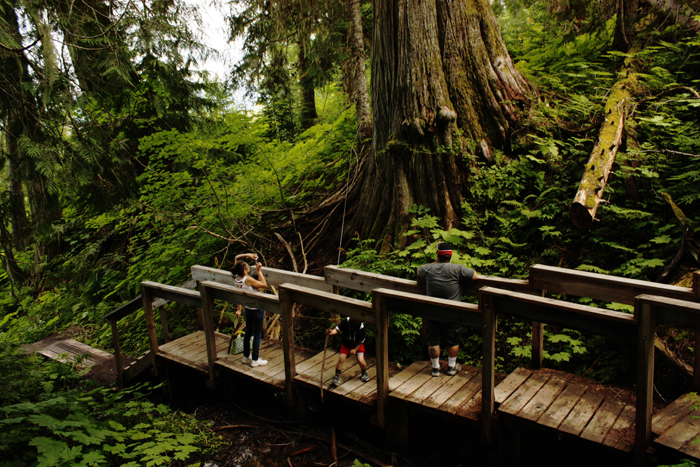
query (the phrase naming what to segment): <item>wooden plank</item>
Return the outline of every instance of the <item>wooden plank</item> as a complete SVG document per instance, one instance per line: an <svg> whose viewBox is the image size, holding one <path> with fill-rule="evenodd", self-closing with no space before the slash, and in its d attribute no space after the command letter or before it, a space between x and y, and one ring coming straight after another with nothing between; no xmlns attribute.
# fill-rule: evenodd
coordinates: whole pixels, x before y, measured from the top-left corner
<svg viewBox="0 0 700 467"><path fill-rule="evenodd" d="M581 434L581 438L589 440L598 443L602 443L608 432L611 428L624 408L625 404L620 401L613 398L607 398L598 409L595 414Z"/></svg>
<svg viewBox="0 0 700 467"><path fill-rule="evenodd" d="M448 379L448 381L441 386L440 390L435 392L423 401L422 406L436 409L450 398L480 372L476 371L472 371L470 372L460 372L456 375Z"/></svg>
<svg viewBox="0 0 700 467"><path fill-rule="evenodd" d="M396 313L409 314L427 319L452 323L458 323L468 327L482 328L482 317L477 305L458 301L437 298L386 289L374 289L373 294L373 300L378 294L384 300L389 311Z"/></svg>
<svg viewBox="0 0 700 467"><path fill-rule="evenodd" d="M333 288L331 284L327 284L323 277L316 276L272 268L264 267L263 270L268 285L276 287L284 283L294 284L328 292L333 292ZM206 281L211 282L217 282L230 286L234 285L233 275L230 271L197 265L191 267L191 272L193 279L202 282ZM251 266L251 274L256 271L255 266Z"/></svg>
<svg viewBox="0 0 700 467"><path fill-rule="evenodd" d="M644 294L637 297L640 304L652 307L655 314L656 325L662 325L694 332L700 332L700 303ZM637 305L635 305L635 313L637 313Z"/></svg>
<svg viewBox="0 0 700 467"><path fill-rule="evenodd" d="M630 433L630 428L634 423L636 410L633 405L625 405L622 411L613 425L606 435L605 439L603 441L603 445L609 446L626 452L630 452L634 446L634 433Z"/></svg>
<svg viewBox="0 0 700 467"><path fill-rule="evenodd" d="M280 290L286 290L291 296L294 303L301 304L331 313L358 319L369 324L375 324L376 320L375 312L371 303L366 301L346 297L329 292L320 291L292 284L285 283L280 286Z"/></svg>
<svg viewBox="0 0 700 467"><path fill-rule="evenodd" d="M574 384L568 384L546 411L538 420L539 424L552 428L557 429L563 421L569 414L586 390L585 386Z"/></svg>
<svg viewBox="0 0 700 467"><path fill-rule="evenodd" d="M366 404L370 403L370 400L366 397L371 393L376 393L377 382L376 375L377 368L376 365L368 369L368 374L370 378L369 382L363 383L359 380L354 380L355 382L351 391L346 393L346 397L352 400Z"/></svg>
<svg viewBox="0 0 700 467"><path fill-rule="evenodd" d="M323 352L320 352L312 357L307 359L300 363L296 365L296 374L303 374L307 372L311 368L316 365L320 365L323 359ZM337 351L329 351L325 361L327 361L335 359L339 356Z"/></svg>
<svg viewBox="0 0 700 467"><path fill-rule="evenodd" d="M532 375L532 371L524 368L519 367L497 386L494 391L494 398L496 403L499 404L503 403L512 393Z"/></svg>
<svg viewBox="0 0 700 467"><path fill-rule="evenodd" d="M700 437L696 436L684 445L680 450L682 453L695 458L696 459L700 459ZM697 419L696 422L697 424Z"/></svg>
<svg viewBox="0 0 700 467"><path fill-rule="evenodd" d="M404 398L408 402L418 404L420 405L437 391L439 391L441 387L454 377L452 377L442 374L438 377L433 378L433 376L418 389Z"/></svg>
<svg viewBox="0 0 700 467"><path fill-rule="evenodd" d="M394 389L390 394L390 397L394 399L405 399L409 395L418 389L432 378L431 372L426 371L416 372L412 377L402 384Z"/></svg>
<svg viewBox="0 0 700 467"><path fill-rule="evenodd" d="M137 311L143 308L143 299L141 295L140 295L135 298L131 300L120 306L111 312L104 315L102 318L111 323L115 323L124 317Z"/></svg>
<svg viewBox="0 0 700 467"><path fill-rule="evenodd" d="M142 288L148 288L152 298L155 297L162 298L170 301L174 301L196 307L202 307L201 297L200 292L180 287L148 281L141 282Z"/></svg>
<svg viewBox="0 0 700 467"><path fill-rule="evenodd" d="M630 341L636 341L637 335L637 323L634 315L559 300L521 293L505 291L488 287L480 290L482 296L491 295L496 300L498 313L522 318L528 320L560 326L594 333L600 335L613 337Z"/></svg>
<svg viewBox="0 0 700 467"><path fill-rule="evenodd" d="M183 358L177 355L172 354L162 351L160 351L157 356L193 369L194 369L203 374L206 375L208 374L208 369L206 364L195 364L189 360Z"/></svg>
<svg viewBox="0 0 700 467"><path fill-rule="evenodd" d="M249 306L247 307L262 309L267 313L281 314L281 306L279 297L276 295L254 291L250 291L228 285L205 281L199 284L200 290L206 289L206 293L210 295L215 300L221 300L238 305Z"/></svg>
<svg viewBox="0 0 700 467"><path fill-rule="evenodd" d="M587 390L581 397L576 405L558 428L559 431L577 436L581 433L593 416L603 400L603 395L595 391Z"/></svg>
<svg viewBox="0 0 700 467"><path fill-rule="evenodd" d="M325 271L326 282L335 286L369 293L375 289L382 288L410 293L422 293L415 280L402 279L364 271L333 266L326 266ZM470 296L476 297L479 287L490 286L511 290L515 290L527 293L530 288L528 281L479 275L479 279L468 284L465 293Z"/></svg>
<svg viewBox="0 0 700 467"><path fill-rule="evenodd" d="M478 420L481 413L481 407L483 394L483 390L479 390L460 407L455 414L460 417L465 418L472 420Z"/></svg>
<svg viewBox="0 0 700 467"><path fill-rule="evenodd" d="M327 283L337 287L343 287L348 289L370 293L375 289L382 288L411 293L420 293L416 280L410 280L393 277L380 274L345 268L341 268L337 266L325 266L325 278Z"/></svg>
<svg viewBox="0 0 700 467"><path fill-rule="evenodd" d="M514 415L518 413L537 393L546 383L549 379L549 375L541 373L535 373L529 378L515 391L511 395L504 403L502 403L497 411Z"/></svg>
<svg viewBox="0 0 700 467"><path fill-rule="evenodd" d="M652 424L653 432L654 434L659 435L687 416L692 411L694 406L700 404L700 400L689 392L674 401L656 414L653 418Z"/></svg>
<svg viewBox="0 0 700 467"><path fill-rule="evenodd" d="M428 366L430 362L424 361L417 361L412 364L401 371L396 375L390 378L389 379L389 390L390 392L394 390L403 384L411 378L417 373L422 371Z"/></svg>
<svg viewBox="0 0 700 467"><path fill-rule="evenodd" d="M482 388L482 374L478 374L472 378L457 392L449 399L438 408L438 410L449 413L454 414L466 403L478 393L480 393Z"/></svg>
<svg viewBox="0 0 700 467"><path fill-rule="evenodd" d="M544 387L522 408L518 414L518 417L528 420L536 422L565 388L568 383L564 380L556 376L550 378Z"/></svg>
<svg viewBox="0 0 700 467"><path fill-rule="evenodd" d="M675 286L602 274L543 265L539 264L531 267L529 276L530 284L533 288L582 297L588 297L594 299L633 305L635 297L641 294L649 294L685 300L693 300L693 293L691 288Z"/></svg>
<svg viewBox="0 0 700 467"><path fill-rule="evenodd" d="M359 393L353 396L353 392L358 390L363 387L368 386L372 386L376 387L376 366L368 367L367 373L371 380L362 383L361 377L356 377L346 381L345 383L337 387L333 392L340 395L344 395L350 399L355 400L360 400L364 395L363 393Z"/></svg>
<svg viewBox="0 0 700 467"><path fill-rule="evenodd" d="M695 415L689 414L659 436L654 442L675 450L679 450L688 443L700 436L700 419Z"/></svg>

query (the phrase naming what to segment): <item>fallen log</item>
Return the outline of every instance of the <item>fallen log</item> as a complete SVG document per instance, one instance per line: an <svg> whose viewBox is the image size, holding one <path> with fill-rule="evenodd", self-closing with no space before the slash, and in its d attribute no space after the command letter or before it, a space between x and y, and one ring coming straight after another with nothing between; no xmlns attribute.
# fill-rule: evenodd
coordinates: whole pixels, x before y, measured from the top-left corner
<svg viewBox="0 0 700 467"><path fill-rule="evenodd" d="M585 229L589 228L596 214L598 207L601 202L604 189L621 142L625 121L632 106L632 97L638 80L629 67L621 72L612 88L605 107L605 119L601 127L598 138L587 163L577 192L570 209L571 215L575 225L580 228Z"/></svg>

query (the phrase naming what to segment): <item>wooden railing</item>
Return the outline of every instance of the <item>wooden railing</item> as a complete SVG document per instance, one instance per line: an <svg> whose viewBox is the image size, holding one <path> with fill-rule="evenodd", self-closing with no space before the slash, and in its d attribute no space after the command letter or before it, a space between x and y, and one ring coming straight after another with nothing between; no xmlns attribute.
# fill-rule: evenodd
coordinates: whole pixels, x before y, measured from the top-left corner
<svg viewBox="0 0 700 467"><path fill-rule="evenodd" d="M122 388L131 380L149 366L153 366L153 356L150 352L141 358L136 360L132 365L125 365L125 359L122 353L118 327L119 321L137 311L144 309L143 295L140 295L111 312L102 317L111 325L111 327L118 386ZM152 301L151 308L153 310L160 308L170 301L162 297ZM161 312L161 322L164 323L163 327L164 341L169 342L169 336L165 314ZM181 288L190 289L195 288L195 281L191 279L180 285Z"/></svg>
<svg viewBox="0 0 700 467"><path fill-rule="evenodd" d="M700 272L695 272L692 289L547 266L537 265L531 268L529 280L512 280L483 276L467 285L467 293L478 297L478 305L431 298L421 294L416 281L330 266L326 267L324 278L269 268L264 269L268 283L279 289L279 296L235 289L231 272L200 266L192 266L192 278L198 282L199 293L149 282L143 282L142 305L146 311L152 355L158 351L153 312L155 296L203 307L209 366L209 385L214 386L216 354L214 345L213 310L215 299L257 308L281 315L285 366L287 404L293 406L295 402L294 378L296 374L293 348L294 334L292 323L294 304L302 304L336 314L354 317L376 326L377 368L377 419L380 427L386 427L388 396L388 330L390 313L404 313L483 329L483 383L482 413L484 441L490 440L494 412L495 334L497 315L515 316L533 322L533 353L541 356L532 363L536 368L541 364L542 344L542 322L637 342L640 348L638 359L637 449L645 448L651 433L651 383L653 376L653 338L656 324L664 324L700 333ZM547 292L633 305L635 313L629 314L543 297ZM133 300L104 318L111 322L116 337L116 321L139 307ZM352 299L336 294L342 287L371 294L372 302ZM167 340L167 323L161 315L163 334ZM700 358L696 358L695 374L699 375ZM118 338L114 338L116 352L119 346Z"/></svg>

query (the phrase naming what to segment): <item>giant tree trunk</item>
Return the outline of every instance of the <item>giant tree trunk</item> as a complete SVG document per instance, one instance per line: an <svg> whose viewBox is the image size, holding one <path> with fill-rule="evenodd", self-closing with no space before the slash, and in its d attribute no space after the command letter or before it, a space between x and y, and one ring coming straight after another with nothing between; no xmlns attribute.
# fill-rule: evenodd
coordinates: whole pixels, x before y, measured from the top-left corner
<svg viewBox="0 0 700 467"><path fill-rule="evenodd" d="M346 66L349 91L355 105L357 124L357 136L360 147L371 137L372 130L369 93L367 83L364 44L364 38L360 5L360 0L347 0L349 27L347 35L348 53L349 55Z"/></svg>
<svg viewBox="0 0 700 467"><path fill-rule="evenodd" d="M372 70L372 101L374 160L366 165L367 178L352 228L358 230L362 236L383 241L385 246L405 242L401 234L408 225L408 208L414 205L428 206L446 230L459 222L463 190L468 174L467 154L490 158L492 147L507 147L510 128L517 118L516 103L525 103L532 91L513 65L501 37L496 20L486 0L437 0L418 2L407 0L375 0Z"/></svg>
<svg viewBox="0 0 700 467"><path fill-rule="evenodd" d="M310 65L307 55L308 48L310 47L310 41L307 33L303 31L299 33L301 37L298 44L298 65L299 83L301 90L301 112L300 119L302 128L305 130L314 125L318 116L315 103L315 93L314 82L309 72Z"/></svg>

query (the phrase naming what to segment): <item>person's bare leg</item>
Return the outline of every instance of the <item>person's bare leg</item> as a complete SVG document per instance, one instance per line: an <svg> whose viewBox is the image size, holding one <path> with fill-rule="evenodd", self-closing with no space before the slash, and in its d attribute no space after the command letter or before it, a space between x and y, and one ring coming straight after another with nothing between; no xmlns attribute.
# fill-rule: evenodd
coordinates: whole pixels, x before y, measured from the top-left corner
<svg viewBox="0 0 700 467"><path fill-rule="evenodd" d="M364 371L367 369L367 365L366 361L364 357L364 353L358 353L356 355L358 363L359 364L362 371Z"/></svg>
<svg viewBox="0 0 700 467"><path fill-rule="evenodd" d="M338 374L343 371L342 370L344 363L347 357L347 354L340 354L339 357L336 367L336 374Z"/></svg>

